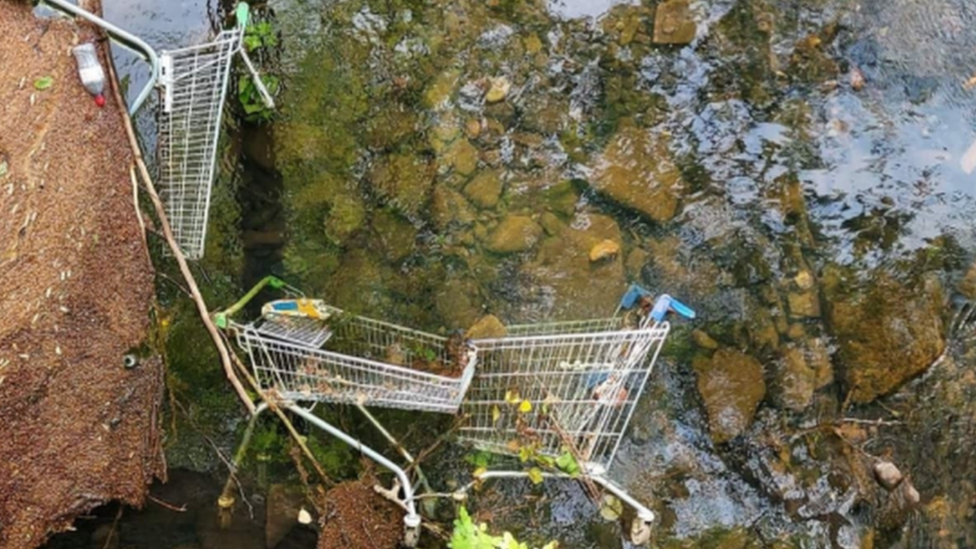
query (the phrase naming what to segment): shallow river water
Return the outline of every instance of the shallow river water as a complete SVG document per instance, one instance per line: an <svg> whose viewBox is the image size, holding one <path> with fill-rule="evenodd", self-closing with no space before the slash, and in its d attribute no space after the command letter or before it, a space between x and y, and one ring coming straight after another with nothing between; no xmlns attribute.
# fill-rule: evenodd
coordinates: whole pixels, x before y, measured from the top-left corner
<svg viewBox="0 0 976 549"><path fill-rule="evenodd" d="M229 143L222 147L214 221L202 269L226 297L271 272L343 308L434 332L468 327L487 312L508 323L608 315L629 281L672 293L699 310L696 322L678 321L625 437L611 475L660 515L653 544L662 547L970 547L976 545L975 372L966 313L975 294L976 148L976 52L976 6L962 0L700 0L691 2L559 1L274 0L255 9L258 21L269 22L275 40L255 52L263 71L279 79L278 110L268 123L244 120L235 78L230 95ZM628 547L622 523L605 520L577 485L545 482L542 487L496 483L475 510L495 528L511 530L535 543L557 538L567 547ZM164 49L206 37L229 10L203 2L105 2L105 15ZM121 547L232 547L245 542L214 536L202 517L171 540L162 532L149 546L144 534L160 511L123 513ZM433 458L439 487L467 478L466 449L450 446ZM881 460L893 462L908 478L891 493L877 484L870 467ZM242 425L231 409L216 420L218 445L230 451ZM201 478L180 472L166 495L191 500ZM263 520L239 516L233 524L261 547ZM175 329L168 346L177 378L188 362ZM171 463L209 470L216 464L177 449ZM420 442L415 419L393 415L390 421ZM87 545L96 525L51 544ZM119 55L134 90L141 77L138 62ZM614 256L591 262L594 245L610 240ZM312 546L315 537L307 531L287 537L288 545ZM152 143L153 115L144 112L139 125ZM664 45L666 26L682 43Z"/></svg>

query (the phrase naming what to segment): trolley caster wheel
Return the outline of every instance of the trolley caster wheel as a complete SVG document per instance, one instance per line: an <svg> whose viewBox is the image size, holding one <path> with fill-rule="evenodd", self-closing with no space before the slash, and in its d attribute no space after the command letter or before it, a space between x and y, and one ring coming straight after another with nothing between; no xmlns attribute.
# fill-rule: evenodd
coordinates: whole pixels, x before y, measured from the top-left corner
<svg viewBox="0 0 976 549"><path fill-rule="evenodd" d="M643 520L636 516L631 522L630 535L630 540L632 544L640 546L645 544L650 540L652 522Z"/></svg>
<svg viewBox="0 0 976 549"><path fill-rule="evenodd" d="M420 526L414 527L406 527L403 542L403 546L409 549L416 547L419 540L420 534Z"/></svg>

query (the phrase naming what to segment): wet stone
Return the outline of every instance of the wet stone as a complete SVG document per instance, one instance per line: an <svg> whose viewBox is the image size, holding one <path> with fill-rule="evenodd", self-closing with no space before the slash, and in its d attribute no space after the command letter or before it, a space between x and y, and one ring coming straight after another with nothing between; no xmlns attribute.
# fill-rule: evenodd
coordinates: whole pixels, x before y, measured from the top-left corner
<svg viewBox="0 0 976 549"><path fill-rule="evenodd" d="M566 226L556 215L550 212L544 212L540 218L540 223L548 236L556 236L560 234Z"/></svg>
<svg viewBox="0 0 976 549"><path fill-rule="evenodd" d="M831 300L830 323L839 344L839 355L843 364L844 380L851 393L851 401L859 403L869 402L894 390L905 382L928 369L945 348L942 317L942 292L940 283L934 277L911 285L884 274L877 274L869 290Z"/></svg>
<svg viewBox="0 0 976 549"><path fill-rule="evenodd" d="M482 339L503 337L507 335L507 329L501 321L495 315L485 315L467 330L465 337L472 339Z"/></svg>
<svg viewBox="0 0 976 549"><path fill-rule="evenodd" d="M649 254L644 250L640 248L633 248L627 255L625 262L625 266L628 277L635 280L640 279L643 270L649 259Z"/></svg>
<svg viewBox="0 0 976 549"><path fill-rule="evenodd" d="M776 395L778 403L784 408L796 411L801 411L807 408L811 403L816 383L817 373L808 363L802 349L795 347L787 347L782 350L782 355L776 366Z"/></svg>
<svg viewBox="0 0 976 549"><path fill-rule="evenodd" d="M903 479L901 471L893 463L886 461L879 461L873 465L873 471L876 479L880 485L889 491L893 490Z"/></svg>
<svg viewBox="0 0 976 549"><path fill-rule="evenodd" d="M766 390L762 365L754 358L739 351L727 348L717 350L711 358L699 357L694 359L692 365L696 373L698 390L706 409L711 437L715 443L720 444L731 440L740 434L750 425L759 404L765 396Z"/></svg>
<svg viewBox="0 0 976 549"><path fill-rule="evenodd" d="M464 187L463 193L473 204L483 209L493 208L498 202L503 188L502 173L498 170L488 170L480 173Z"/></svg>
<svg viewBox="0 0 976 549"><path fill-rule="evenodd" d="M597 190L622 205L638 211L659 223L669 221L676 213L680 191L683 184L679 170L670 159L668 140L665 136L651 136L647 130L635 127L629 127L620 131L609 145L597 163L592 183Z"/></svg>
<svg viewBox="0 0 976 549"><path fill-rule="evenodd" d="M692 338L696 345L704 349L711 350L715 350L719 348L719 343L701 329L694 329L691 334Z"/></svg>
<svg viewBox="0 0 976 549"><path fill-rule="evenodd" d="M793 318L818 318L821 313L819 300L816 292L812 291L804 292L790 292L787 296L788 305L790 314Z"/></svg>
<svg viewBox="0 0 976 549"><path fill-rule="evenodd" d="M613 240L608 239L599 242L592 247L589 252L589 258L592 263L614 258L619 254L621 247L619 243Z"/></svg>
<svg viewBox="0 0 976 549"><path fill-rule="evenodd" d="M472 280L468 279L450 278L440 287L435 297L435 306L439 315L447 327L452 329L470 326L478 319L482 311L479 303L477 303L479 294L478 285Z"/></svg>
<svg viewBox="0 0 976 549"><path fill-rule="evenodd" d="M431 212L434 223L438 229L443 230L452 225L468 226L475 222L475 214L473 209L465 198L459 193L441 184L437 184L432 194Z"/></svg>
<svg viewBox="0 0 976 549"><path fill-rule="evenodd" d="M543 230L531 217L519 215L510 215L504 219L491 233L488 239L487 246L488 250L497 253L516 253L530 250L539 240L542 235Z"/></svg>
<svg viewBox="0 0 976 549"><path fill-rule="evenodd" d="M695 38L697 26L691 13L688 0L669 0L658 5L655 14L653 42L657 44L688 44Z"/></svg>
<svg viewBox="0 0 976 549"><path fill-rule="evenodd" d="M460 176L468 176L476 171L478 163L478 150L466 139L457 139L445 152L442 161L444 165L453 168Z"/></svg>

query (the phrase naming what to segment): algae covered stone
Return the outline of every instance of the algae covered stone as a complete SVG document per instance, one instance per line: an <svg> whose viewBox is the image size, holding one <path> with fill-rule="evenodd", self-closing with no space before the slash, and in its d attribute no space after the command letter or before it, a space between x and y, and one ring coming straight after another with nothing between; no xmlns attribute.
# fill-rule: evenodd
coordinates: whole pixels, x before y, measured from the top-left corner
<svg viewBox="0 0 976 549"><path fill-rule="evenodd" d="M481 208L492 208L498 203L503 187L503 183L500 170L488 170L482 172L477 175L467 184L463 190L464 195L475 205Z"/></svg>
<svg viewBox="0 0 976 549"><path fill-rule="evenodd" d="M679 170L671 160L668 148L668 138L663 135L652 135L644 128L628 127L621 130L610 143L597 163L592 183L594 188L620 204L638 211L659 223L667 222L675 215L678 205L679 193L683 184Z"/></svg>
<svg viewBox="0 0 976 549"><path fill-rule="evenodd" d="M497 253L514 253L527 251L535 245L542 235L543 229L531 217L520 215L510 215L504 219L491 233L488 239L487 248L491 251Z"/></svg>
<svg viewBox="0 0 976 549"><path fill-rule="evenodd" d="M690 10L688 0L669 0L658 5L655 14L653 41L658 44L686 44L691 42L696 35L697 27Z"/></svg>
<svg viewBox="0 0 976 549"><path fill-rule="evenodd" d="M429 160L423 157L404 154L395 154L380 158L374 166L370 173L369 179L375 192L389 204L407 216L416 216L425 204L432 188L434 174Z"/></svg>
<svg viewBox="0 0 976 549"><path fill-rule="evenodd" d="M693 360L693 368L696 373L698 390L706 409L712 439L717 443L727 442L742 433L751 423L759 403L763 400L766 390L762 365L754 358L734 349L724 348L715 352L711 358L698 357Z"/></svg>
<svg viewBox="0 0 976 549"><path fill-rule="evenodd" d="M486 315L478 320L476 323L469 328L465 335L467 338L474 339L499 338L507 335L507 329L501 321L495 315Z"/></svg>
<svg viewBox="0 0 976 549"><path fill-rule="evenodd" d="M865 403L892 392L905 382L926 370L941 354L945 348L942 317L942 289L938 281L932 278L911 283L897 280L890 274L880 273L874 276L866 290L831 300L830 323L839 344L839 355L843 368L843 377L852 402Z"/></svg>

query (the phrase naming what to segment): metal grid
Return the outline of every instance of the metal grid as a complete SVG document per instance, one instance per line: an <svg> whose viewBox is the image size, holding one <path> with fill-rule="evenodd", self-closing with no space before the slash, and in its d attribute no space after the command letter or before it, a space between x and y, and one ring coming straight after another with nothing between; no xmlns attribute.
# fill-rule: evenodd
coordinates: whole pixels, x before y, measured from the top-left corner
<svg viewBox="0 0 976 549"><path fill-rule="evenodd" d="M471 380L477 359L474 351L447 338L408 329L393 324L348 314L334 308L328 324L332 334L323 350L261 334L263 320L253 324L236 326L238 343L248 355L256 377L263 387L276 389L284 398L299 401L320 401L413 410L455 413ZM454 378L421 370L451 370L460 362L464 366L460 377Z"/></svg>
<svg viewBox="0 0 976 549"><path fill-rule="evenodd" d="M515 456L526 446L535 454L557 457L569 450L581 462L608 468L611 463L669 329L668 322L656 323L648 327L622 330L620 317L598 320L510 327L507 337L473 341L478 350L478 369L461 409L466 419L459 432L459 439L482 450Z"/></svg>
<svg viewBox="0 0 976 549"><path fill-rule="evenodd" d="M159 122L158 158L160 195L176 241L188 259L199 259L203 256L217 145L232 57L240 48L242 28L222 31L214 41L203 45L161 52L162 111Z"/></svg>
<svg viewBox="0 0 976 549"><path fill-rule="evenodd" d="M331 337L332 333L328 328L326 321L311 318L276 315L267 315L264 321L255 327L259 334L314 348L319 348Z"/></svg>

